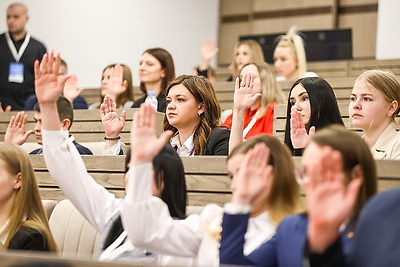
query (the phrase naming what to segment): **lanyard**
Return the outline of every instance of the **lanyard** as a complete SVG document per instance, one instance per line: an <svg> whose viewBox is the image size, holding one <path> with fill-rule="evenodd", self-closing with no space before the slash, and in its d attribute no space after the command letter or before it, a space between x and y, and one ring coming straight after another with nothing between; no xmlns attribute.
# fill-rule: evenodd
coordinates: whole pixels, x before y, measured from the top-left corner
<svg viewBox="0 0 400 267"><path fill-rule="evenodd" d="M26 35L25 39L18 52L17 51L15 46L10 37L9 32L6 32L5 35L8 45L13 56L17 63L19 61L26 49L30 40L30 36L31 38L29 31Z"/></svg>
<svg viewBox="0 0 400 267"><path fill-rule="evenodd" d="M258 115L260 112L261 108L261 106L254 116L253 115L252 119L243 131L243 140L245 140L245 138L248 133L252 128L256 122L257 120Z"/></svg>

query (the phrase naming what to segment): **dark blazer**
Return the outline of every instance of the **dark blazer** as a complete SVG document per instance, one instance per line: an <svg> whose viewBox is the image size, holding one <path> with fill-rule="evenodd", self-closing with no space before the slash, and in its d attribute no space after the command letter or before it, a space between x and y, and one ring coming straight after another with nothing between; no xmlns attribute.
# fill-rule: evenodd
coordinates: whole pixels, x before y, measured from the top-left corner
<svg viewBox="0 0 400 267"><path fill-rule="evenodd" d="M76 147L80 155L93 155L92 151L86 147L78 143L74 140L73 143ZM38 148L29 153L31 155L38 155L43 154L43 150L42 148Z"/></svg>
<svg viewBox="0 0 400 267"><path fill-rule="evenodd" d="M157 111L165 113L166 109L166 96L162 93L161 93L157 96L158 106ZM147 96L148 95L146 95L141 98L135 101L133 105L132 104L132 108L139 108L142 103L144 103Z"/></svg>
<svg viewBox="0 0 400 267"><path fill-rule="evenodd" d="M225 128L221 127L218 127L213 129L207 141L207 143L204 151L204 155L220 155L227 156L229 151L229 145L230 129Z"/></svg>
<svg viewBox="0 0 400 267"><path fill-rule="evenodd" d="M80 95L73 101L73 108L76 109L88 109L88 105L84 97ZM25 103L23 110L33 110L36 103L38 102L35 94L33 94L28 97Z"/></svg>
<svg viewBox="0 0 400 267"><path fill-rule="evenodd" d="M400 188L395 188L376 195L365 205L360 215L355 231L355 236L352 248L350 250L348 258L350 263L349 266L363 266L367 267L378 266L400 266L400 211L399 207L400 203Z"/></svg>
<svg viewBox="0 0 400 267"><path fill-rule="evenodd" d="M50 251L50 249L47 242L42 234L42 233L35 229L29 227L21 226L20 228L15 234L10 241L9 249L12 250L29 250L46 251Z"/></svg>
<svg viewBox="0 0 400 267"><path fill-rule="evenodd" d="M265 266L302 266L305 258L305 253L307 246L307 234L308 218L306 214L299 214L285 218L279 225L274 236L268 241L255 250L247 256L243 255L244 238L247 228L249 214L241 215L232 215L224 214L222 228L220 251L220 264L248 265ZM342 242L344 247L348 247L351 243L351 239L347 238L348 229L342 232ZM342 258L333 258L332 266L343 266Z"/></svg>

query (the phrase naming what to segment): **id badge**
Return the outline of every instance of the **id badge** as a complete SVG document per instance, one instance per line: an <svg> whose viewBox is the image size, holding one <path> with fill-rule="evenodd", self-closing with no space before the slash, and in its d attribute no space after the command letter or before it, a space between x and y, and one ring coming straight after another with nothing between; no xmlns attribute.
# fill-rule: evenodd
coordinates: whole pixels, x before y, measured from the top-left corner
<svg viewBox="0 0 400 267"><path fill-rule="evenodd" d="M9 82L22 83L24 80L24 65L23 63L12 62L9 66L9 76L8 80Z"/></svg>

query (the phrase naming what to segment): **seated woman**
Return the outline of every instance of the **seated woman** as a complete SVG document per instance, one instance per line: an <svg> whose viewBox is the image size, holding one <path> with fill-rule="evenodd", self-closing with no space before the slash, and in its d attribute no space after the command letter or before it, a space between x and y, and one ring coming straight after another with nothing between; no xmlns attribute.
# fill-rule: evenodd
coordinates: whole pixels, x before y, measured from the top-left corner
<svg viewBox="0 0 400 267"><path fill-rule="evenodd" d="M132 108L138 108L143 103L144 103L149 91L154 91L157 98L158 104L157 111L162 112L166 112L166 107L165 90L170 82L175 78L175 71L174 62L172 57L170 53L166 50L162 48L150 48L143 52L139 65L139 69L140 89L145 95L139 99L133 104Z"/></svg>
<svg viewBox="0 0 400 267"><path fill-rule="evenodd" d="M157 256L133 245L126 237L126 232L121 224L120 210L124 200L118 199L104 187L96 183L94 179L89 175L82 160L73 144L68 140L66 132L61 130L56 107L56 101L61 92L59 88L69 77L65 76L57 80L53 74L58 69L59 55L55 61L51 51L49 56L45 54L40 64L35 62L36 93L43 114L42 118L44 155L45 161L50 173L61 189L63 193L102 236L102 241L99 260L155 261ZM182 161L170 146L161 147L153 156L153 162L148 165L153 181L153 186L150 192L165 202L172 217L179 219L185 218L186 200L186 188ZM130 171L129 156L127 156L127 170L124 180L129 181L129 176L136 172ZM163 136L166 141L171 135L167 132Z"/></svg>
<svg viewBox="0 0 400 267"><path fill-rule="evenodd" d="M111 97L115 101L117 108L129 108L133 105L134 101L134 96L133 81L131 72L130 68L126 65L122 64L110 64L103 69L102 76L100 94L100 100L90 105L87 109L98 109L103 101L103 98L107 95Z"/></svg>
<svg viewBox="0 0 400 267"><path fill-rule="evenodd" d="M356 79L351 95L349 107L349 115L352 126L363 129L363 138L370 148L372 154L375 159L400 159L400 134L397 130L398 126L394 119L399 114L400 92L400 83L397 77L393 74L389 72L380 70L370 70L363 73Z"/></svg>
<svg viewBox="0 0 400 267"><path fill-rule="evenodd" d="M226 120L223 125L232 129L232 133L236 132L235 128L241 128L240 136L237 136L237 140L233 141L233 135L231 139L230 147L233 148L237 144L250 137L265 133L271 135L273 130L274 106L285 101L284 95L281 89L277 83L275 77L267 64L263 62L252 62L244 65L240 72L241 82L239 82L239 77L236 78L234 98L234 106L233 113ZM251 77L245 79L244 76L252 73L252 80L247 80Z"/></svg>
<svg viewBox="0 0 400 267"><path fill-rule="evenodd" d="M254 40L249 39L247 40L242 40L237 43L234 48L233 51L232 61L229 67L231 74L228 79L228 81L234 81L235 78L239 76L239 72L244 65L250 62L264 62L264 55L261 47L259 43ZM197 74L206 77L210 76L208 69L210 68L209 64L211 60L215 57L219 50L215 47L213 39L207 39L202 45L201 50L201 54L202 58L201 63L197 69Z"/></svg>
<svg viewBox="0 0 400 267"><path fill-rule="evenodd" d="M307 72L307 68L306 55L304 47L304 43L303 39L299 34L296 27L292 26L286 35L280 36L279 40L274 50L273 56L275 69L278 76L277 79L279 81L288 80L294 81L306 77L317 77L318 75L313 72Z"/></svg>
<svg viewBox="0 0 400 267"><path fill-rule="evenodd" d="M222 208L214 204L207 205L200 215L196 214L191 215L184 220L174 220L168 212L167 207L160 199L154 197L150 194L152 186L151 177L151 172L147 171L140 176L131 176L128 184L127 193L121 215L124 227L128 232L128 236L134 244L156 253L164 255L190 257L193 261L193 266L219 266L219 260L218 253L222 214ZM266 190L261 194L251 200L251 217L249 226L246 232L244 253L249 254L262 243L269 239L275 231L276 226L285 216L296 213L301 210L300 197L300 188L296 180L293 169L294 164L289 151L279 140L272 136L262 135L251 138L234 149L228 158L228 172L232 180L231 188L234 193L239 185L235 177L239 171L240 163L248 152L257 144L264 144L270 148L271 154L270 159L262 158L274 166L273 177L270 182L271 190ZM155 115L151 107L145 107L135 114L136 123L132 131L132 142L135 142L130 165L133 170L149 168L149 164L152 160L152 156L163 143L163 138L157 139L155 132Z"/></svg>
<svg viewBox="0 0 400 267"><path fill-rule="evenodd" d="M220 264L230 264L260 266L303 266L305 252L307 248L317 252L327 249L322 243L326 241L330 244L331 233L323 231L329 228L318 228L324 221L334 217L344 223L335 225L333 233L341 233L339 241L346 252L350 249L354 232L354 227L361 209L366 202L377 191L377 177L375 164L371 154L365 142L356 134L341 126L330 126L314 134L305 150L302 160L302 167L298 175L303 178L308 210L307 213L295 215L284 219L277 228L275 236L247 256L243 252L244 239L249 219L250 201L267 190L272 190L270 182L274 168L264 160L271 153L262 143L249 152L241 163L237 178L239 185L233 193L231 205L237 208L226 207L223 219L220 252ZM321 240L321 236L325 237L329 240Z"/></svg>
<svg viewBox="0 0 400 267"><path fill-rule="evenodd" d="M228 155L228 147L230 130L223 127L218 127L221 110L213 87L211 83L208 79L201 76L193 75L180 75L169 84L166 90L167 109L164 121L164 130L172 130L174 134L170 141L171 146L174 147L180 156L209 155Z"/></svg>
<svg viewBox="0 0 400 267"><path fill-rule="evenodd" d="M287 104L287 117L285 131L284 142L289 148L295 156L300 156L309 139L309 135L313 134L315 131L332 124L339 124L344 125L332 87L324 79L317 77L310 77L297 80L291 87Z"/></svg>
<svg viewBox="0 0 400 267"><path fill-rule="evenodd" d="M16 145L10 144L0 144L0 169L1 173L0 214L0 251L15 249L16 250L28 250L49 251L56 252L57 247L49 228L48 221L41 200L33 169L32 164L28 156L21 148Z"/></svg>

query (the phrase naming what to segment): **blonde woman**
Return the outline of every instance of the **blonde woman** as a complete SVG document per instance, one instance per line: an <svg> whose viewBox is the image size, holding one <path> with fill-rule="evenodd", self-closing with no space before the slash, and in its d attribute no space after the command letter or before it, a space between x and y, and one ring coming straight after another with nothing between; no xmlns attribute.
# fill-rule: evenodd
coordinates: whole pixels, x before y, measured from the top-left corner
<svg viewBox="0 0 400 267"><path fill-rule="evenodd" d="M349 108L349 115L352 125L362 129L364 134L363 138L366 142L371 150L372 155L376 159L400 159L400 134L397 130L398 124L394 121L399 112L400 92L400 82L396 76L390 72L379 70L370 70L361 74L356 80L351 94Z"/></svg>
<svg viewBox="0 0 400 267"><path fill-rule="evenodd" d="M287 34L280 37L278 43L275 48L273 56L275 69L277 74L277 80L281 81L284 80L289 80L294 81L300 78L309 77L314 77L319 76L312 72L307 72L307 68L306 55L304 47L304 42L302 38L297 31L297 28L294 26L289 29Z"/></svg>
<svg viewBox="0 0 400 267"><path fill-rule="evenodd" d="M240 72L240 78L236 78L234 98L234 106L232 115L228 116L223 125L231 128L230 149L232 149L239 143L248 138L262 134L267 134L272 135L273 128L274 106L280 103L284 103L285 98L281 89L277 83L274 75L267 64L263 62L251 62L244 65Z"/></svg>
<svg viewBox="0 0 400 267"><path fill-rule="evenodd" d="M238 76L240 71L243 66L249 62L254 61L265 61L264 56L262 49L260 45L257 41L249 39L240 41L236 44L233 50L232 62L229 66L229 68L231 75L228 79L228 81L233 81ZM198 75L209 77L211 73L208 73L209 66L209 62L215 57L218 52L218 48L215 48L214 41L211 39L207 39L203 44L201 48L202 61L197 70Z"/></svg>
<svg viewBox="0 0 400 267"><path fill-rule="evenodd" d="M13 249L20 250L56 251L57 247L49 228L47 217L43 208L32 165L28 155L19 146L11 144L1 144L0 147L0 241L0 251Z"/></svg>

